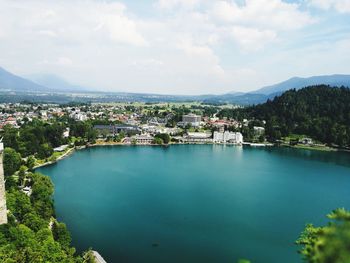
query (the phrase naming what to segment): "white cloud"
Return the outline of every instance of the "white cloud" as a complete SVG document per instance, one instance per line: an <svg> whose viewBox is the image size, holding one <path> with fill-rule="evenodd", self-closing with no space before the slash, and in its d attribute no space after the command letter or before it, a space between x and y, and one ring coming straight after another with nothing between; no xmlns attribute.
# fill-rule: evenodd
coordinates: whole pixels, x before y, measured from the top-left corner
<svg viewBox="0 0 350 263"><path fill-rule="evenodd" d="M225 1L221 0L215 2L213 9L213 15L218 19L227 22L237 23L241 25L245 25L268 28L270 29L287 30L298 29L313 22L313 20L309 14L299 10L299 5L296 3L287 3L280 0L246 0L242 6L233 1Z"/></svg>
<svg viewBox="0 0 350 263"><path fill-rule="evenodd" d="M267 44L275 40L277 36L275 32L271 30L261 30L254 28L245 27L239 26L233 26L229 33L231 34L236 41L240 46L242 50L247 51L257 51L261 49Z"/></svg>
<svg viewBox="0 0 350 263"><path fill-rule="evenodd" d="M188 9L192 9L197 6L198 6L201 0L158 0L157 5L159 8L164 9L173 9L178 7Z"/></svg>
<svg viewBox="0 0 350 263"><path fill-rule="evenodd" d="M311 5L321 9L328 10L332 8L341 13L350 13L350 1L348 0L309 0L309 1Z"/></svg>
<svg viewBox="0 0 350 263"><path fill-rule="evenodd" d="M210 93L221 93L231 90L245 90L252 89L275 77L285 76L287 70L291 76L298 68L310 73L312 66L306 62L299 62L303 57L300 53L293 53L294 45L309 45L305 39L310 31L316 34L322 34L310 12L315 10L299 1L295 3L284 0L154 0L155 5L132 9L138 2L131 4L126 0L113 1L87 0L71 0L52 1L30 0L0 0L0 65L17 73L30 74L43 72L57 74L72 82L107 90L138 92L181 93L191 94ZM304 51L322 59L331 47L325 47L326 50ZM346 50L340 44L334 47L339 50L337 58ZM324 8L337 8L333 0L331 5L324 5ZM281 62L292 66L280 67ZM282 52L284 56L282 60L277 60ZM343 61L339 68L348 66ZM323 67L328 63L323 63L318 67Z"/></svg>
<svg viewBox="0 0 350 263"><path fill-rule="evenodd" d="M63 66L69 66L73 64L73 62L70 58L66 57L59 57L57 60L57 64Z"/></svg>

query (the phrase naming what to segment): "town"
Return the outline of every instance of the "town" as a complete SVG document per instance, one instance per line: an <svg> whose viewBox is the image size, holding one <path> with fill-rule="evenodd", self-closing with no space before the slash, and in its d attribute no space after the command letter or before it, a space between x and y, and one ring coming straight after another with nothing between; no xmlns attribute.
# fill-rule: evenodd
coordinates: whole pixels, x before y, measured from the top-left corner
<svg viewBox="0 0 350 263"><path fill-rule="evenodd" d="M89 123L92 129L92 140L94 144L101 144L105 143L116 144L158 144L181 143L210 143L243 145L242 126L248 126L248 120L241 122L237 120L224 118L220 119L216 115L220 110L220 106L211 106L188 104L135 104L131 103L123 104L85 104L69 105L47 104L5 103L0 105L0 132L9 127L17 129L35 120L45 123L51 123L58 122L65 127L62 134L63 138L67 138L69 143L83 144L84 138L77 137L75 133L71 131L73 126L78 123ZM253 127L258 140L264 132L264 127ZM52 149L56 151L65 151L66 144Z"/></svg>

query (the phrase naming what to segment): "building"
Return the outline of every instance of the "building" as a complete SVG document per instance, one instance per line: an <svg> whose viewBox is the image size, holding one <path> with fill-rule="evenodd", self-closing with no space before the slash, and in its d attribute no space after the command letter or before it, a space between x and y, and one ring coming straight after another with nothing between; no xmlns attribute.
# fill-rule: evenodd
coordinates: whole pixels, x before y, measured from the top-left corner
<svg viewBox="0 0 350 263"><path fill-rule="evenodd" d="M63 138L68 138L70 134L70 128L67 127L65 131L63 133Z"/></svg>
<svg viewBox="0 0 350 263"><path fill-rule="evenodd" d="M7 209L6 205L5 186L4 176L3 165L3 144L0 139L0 225L2 224L6 224L7 222Z"/></svg>
<svg viewBox="0 0 350 263"><path fill-rule="evenodd" d="M299 142L305 145L312 145L313 144L313 140L310 138L302 138Z"/></svg>
<svg viewBox="0 0 350 263"><path fill-rule="evenodd" d="M216 143L227 143L242 144L243 142L243 135L239 132L228 132L230 131L221 132L215 131L213 135L213 142Z"/></svg>
<svg viewBox="0 0 350 263"><path fill-rule="evenodd" d="M56 152L63 152L70 146L68 145L62 145L53 149L55 153Z"/></svg>
<svg viewBox="0 0 350 263"><path fill-rule="evenodd" d="M154 140L154 137L147 134L143 135L136 135L131 138L137 141L135 142L138 144L152 144Z"/></svg>
<svg viewBox="0 0 350 263"><path fill-rule="evenodd" d="M208 143L212 142L212 135L211 133L199 132L188 132L187 134L182 137L178 138L179 141L185 143Z"/></svg>
<svg viewBox="0 0 350 263"><path fill-rule="evenodd" d="M200 126L201 122L201 116L190 113L191 114L183 115L182 118L182 123L183 127L188 126L186 125L191 125L192 127L196 127Z"/></svg>

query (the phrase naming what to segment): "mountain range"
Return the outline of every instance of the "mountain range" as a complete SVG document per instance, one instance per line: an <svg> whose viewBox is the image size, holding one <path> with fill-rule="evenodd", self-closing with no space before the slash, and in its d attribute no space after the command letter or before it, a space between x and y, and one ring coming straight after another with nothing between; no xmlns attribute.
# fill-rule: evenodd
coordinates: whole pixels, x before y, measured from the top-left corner
<svg viewBox="0 0 350 263"><path fill-rule="evenodd" d="M0 91L3 101L22 100L59 102L80 101L84 102L88 101L95 102L128 101L159 102L190 101L198 101L215 104L230 103L242 105L249 105L262 103L290 89L300 89L304 87L323 84L331 86L343 86L350 87L350 75L340 75L342 74L330 75L314 76L306 78L294 77L282 82L269 86L263 87L255 91L246 93L240 92L232 92L220 95L200 95L196 96L174 95L165 95L141 93L136 93L114 92L109 93L94 91L93 89L74 85L63 79L55 75L43 74L30 75L25 78L16 75L0 67ZM85 93L80 95L79 93Z"/></svg>

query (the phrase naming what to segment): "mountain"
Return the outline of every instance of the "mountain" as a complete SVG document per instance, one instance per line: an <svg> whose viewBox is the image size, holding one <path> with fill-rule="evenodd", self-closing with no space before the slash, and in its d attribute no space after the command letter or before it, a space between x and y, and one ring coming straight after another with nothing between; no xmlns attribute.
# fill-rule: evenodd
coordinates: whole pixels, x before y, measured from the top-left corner
<svg viewBox="0 0 350 263"><path fill-rule="evenodd" d="M68 82L64 79L56 75L50 74L36 74L32 75L29 75L28 78L34 82L38 84L49 88L52 90L63 92L82 92L91 91L91 89L72 84Z"/></svg>
<svg viewBox="0 0 350 263"><path fill-rule="evenodd" d="M261 103L266 101L269 99L273 98L276 94L269 94L269 95L253 93L242 93L238 94L226 93L228 94L218 95L213 95L203 100L204 103L217 104L229 103L233 104L244 105L252 105Z"/></svg>
<svg viewBox="0 0 350 263"><path fill-rule="evenodd" d="M280 83L269 86L264 87L253 92L255 93L268 95L272 93L281 93L290 89L300 89L307 86L320 85L324 84L322 85L339 86L337 87L343 86L350 87L350 75L345 75L338 74L334 75L327 75L308 77L309 78L294 77Z"/></svg>
<svg viewBox="0 0 350 263"><path fill-rule="evenodd" d="M21 92L36 91L42 91L47 90L47 88L43 86L26 79L13 74L0 67L0 90L23 91Z"/></svg>

